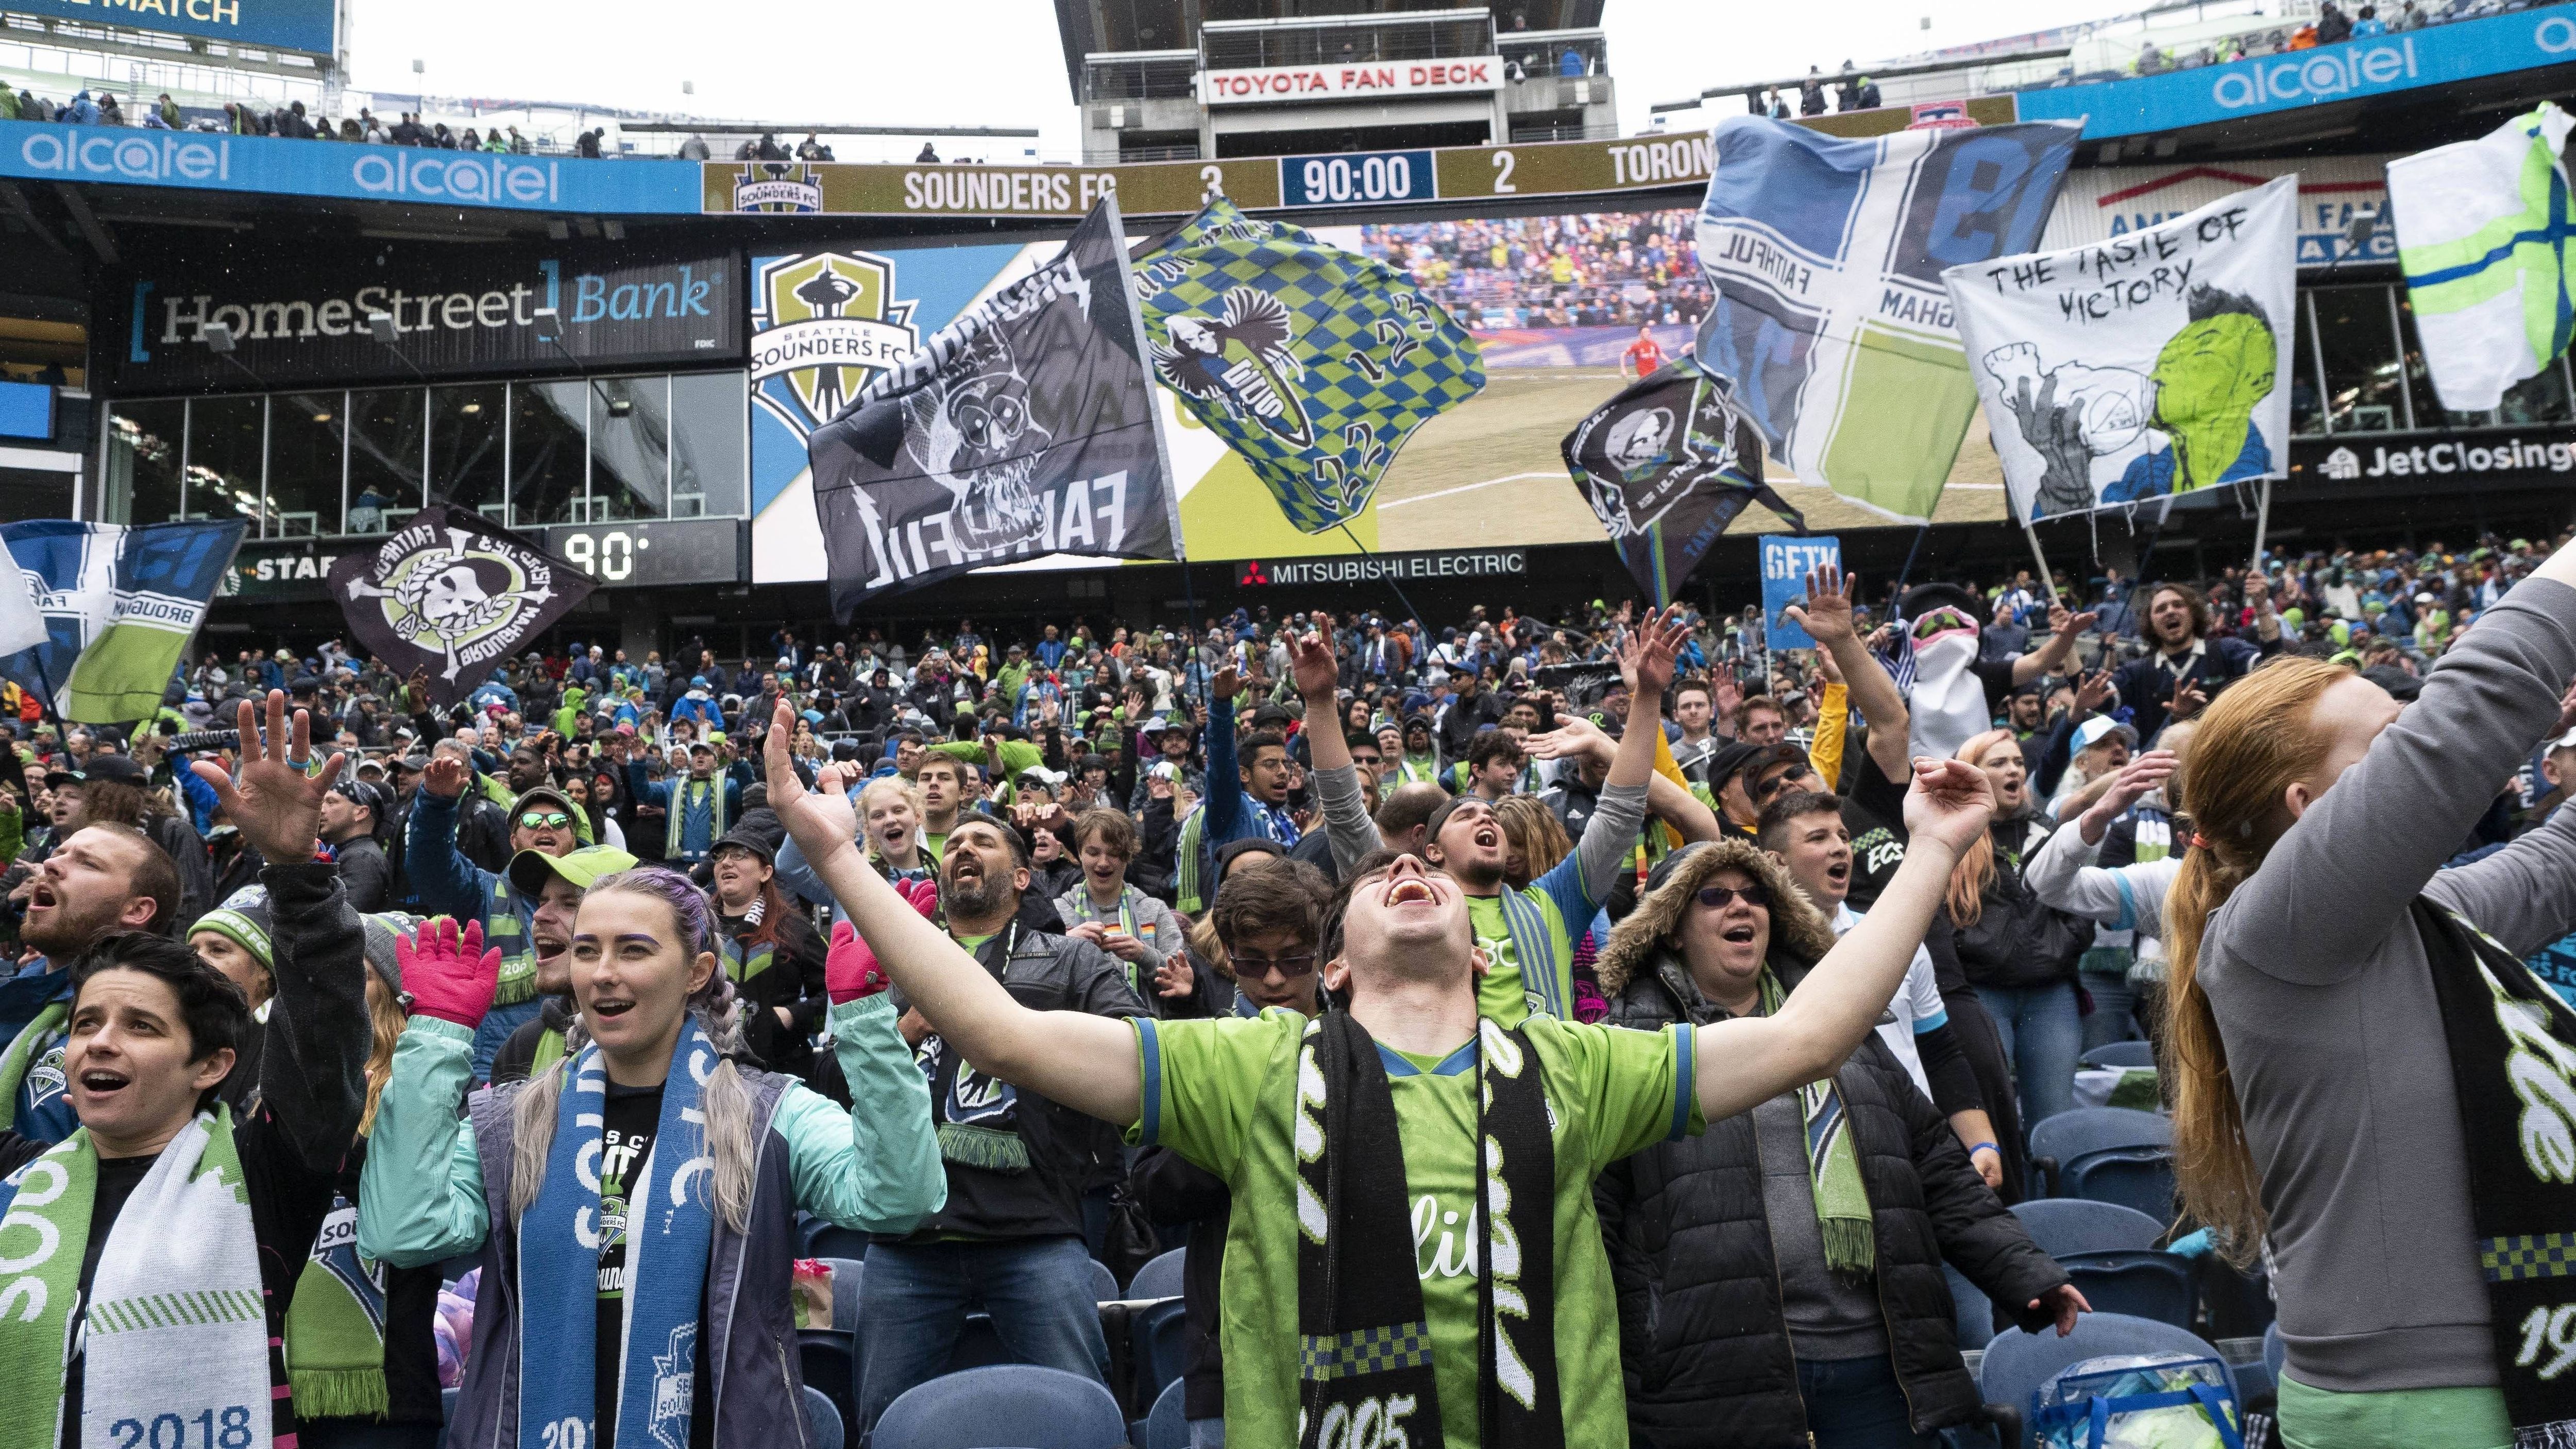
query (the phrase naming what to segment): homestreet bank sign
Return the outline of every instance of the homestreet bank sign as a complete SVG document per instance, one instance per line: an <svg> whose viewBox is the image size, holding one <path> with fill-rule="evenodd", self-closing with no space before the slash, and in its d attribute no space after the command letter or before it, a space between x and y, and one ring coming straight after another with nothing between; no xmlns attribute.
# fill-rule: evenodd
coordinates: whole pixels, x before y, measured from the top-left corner
<svg viewBox="0 0 2576 1449"><path fill-rule="evenodd" d="M715 254L655 259L618 247L616 263L580 254L414 248L390 244L355 257L314 260L259 257L255 244L236 243L192 255L183 266L136 272L111 292L124 309L107 333L123 345L96 350L114 392L164 386L231 385L241 374L234 361L269 383L332 382L374 376L485 375L604 364L720 366L741 357L741 311L731 258ZM551 308L564 327L559 343L538 337L537 313ZM374 339L369 318L386 317L396 335L391 349ZM229 361L211 345L218 327L229 333L234 350Z"/></svg>
<svg viewBox="0 0 2576 1449"><path fill-rule="evenodd" d="M559 210L609 214L695 213L699 208L700 168L696 162L532 157L198 133L9 122L0 124L0 175L22 179L87 182L517 209Z"/></svg>

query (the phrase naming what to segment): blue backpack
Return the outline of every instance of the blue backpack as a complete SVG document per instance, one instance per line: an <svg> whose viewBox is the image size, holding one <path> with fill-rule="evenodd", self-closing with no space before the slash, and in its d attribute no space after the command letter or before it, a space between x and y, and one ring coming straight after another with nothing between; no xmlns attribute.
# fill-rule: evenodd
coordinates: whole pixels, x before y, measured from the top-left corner
<svg viewBox="0 0 2576 1449"><path fill-rule="evenodd" d="M2032 1393L2031 1428L2037 1444L2047 1449L2244 1449L2241 1417L2223 1364L2213 1358L2168 1352L2097 1357L2070 1365Z"/></svg>

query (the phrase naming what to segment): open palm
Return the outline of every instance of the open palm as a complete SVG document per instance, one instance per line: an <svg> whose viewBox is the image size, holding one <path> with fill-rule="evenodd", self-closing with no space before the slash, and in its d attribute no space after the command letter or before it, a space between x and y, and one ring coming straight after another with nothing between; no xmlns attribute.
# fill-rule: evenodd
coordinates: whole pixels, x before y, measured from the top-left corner
<svg viewBox="0 0 2576 1449"><path fill-rule="evenodd" d="M776 703L772 727L767 733L765 760L769 803L805 856L817 868L838 852L856 850L857 820L838 769L818 772L819 790L808 790L797 772L789 745L793 715L793 704L783 697Z"/></svg>
<svg viewBox="0 0 2576 1449"><path fill-rule="evenodd" d="M252 700L241 700L236 718L243 752L238 782L212 761L195 761L190 768L215 790L222 810L249 844L271 863L282 864L310 860L314 854L322 802L342 770L344 757L335 751L318 774L307 774L301 763L310 760L310 721L306 710L295 711L290 732L283 690L270 690L266 701L267 727L263 736Z"/></svg>
<svg viewBox="0 0 2576 1449"><path fill-rule="evenodd" d="M1799 626L1822 646L1856 638L1852 598L1858 575L1845 575L1836 564L1827 563L1809 572L1804 603L1785 606L1781 613L1786 620Z"/></svg>

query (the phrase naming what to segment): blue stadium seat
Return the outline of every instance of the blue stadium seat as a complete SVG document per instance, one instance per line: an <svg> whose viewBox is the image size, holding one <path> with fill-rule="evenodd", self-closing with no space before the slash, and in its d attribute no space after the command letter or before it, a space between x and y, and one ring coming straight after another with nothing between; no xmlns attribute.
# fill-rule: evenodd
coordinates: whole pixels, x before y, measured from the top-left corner
<svg viewBox="0 0 2576 1449"><path fill-rule="evenodd" d="M808 1392L821 1392L845 1418L855 1418L858 1387L862 1381L855 1335L828 1330L800 1330L797 1336L800 1373Z"/></svg>
<svg viewBox="0 0 2576 1449"><path fill-rule="evenodd" d="M870 1442L874 1449L986 1449L992 1445L1015 1449L1114 1449L1126 1443L1127 1426L1111 1393L1095 1380L1054 1369L1028 1365L999 1365L949 1374L919 1385L896 1397L878 1420Z"/></svg>
<svg viewBox="0 0 2576 1449"><path fill-rule="evenodd" d="M1129 1322L1133 1365L1137 1391L1132 1402L1154 1403L1165 1388L1181 1379L1187 1365L1188 1343L1185 1304L1177 1299L1168 1299L1136 1312Z"/></svg>
<svg viewBox="0 0 2576 1449"><path fill-rule="evenodd" d="M803 1389L802 1406L807 1432L807 1449L841 1449L844 1439L844 1420L841 1410L826 1396L809 1385Z"/></svg>
<svg viewBox="0 0 2576 1449"><path fill-rule="evenodd" d="M833 1330L854 1335L859 1318L861 1285L864 1277L864 1263L859 1260L833 1258L823 1260L833 1269Z"/></svg>
<svg viewBox="0 0 2576 1449"><path fill-rule="evenodd" d="M2065 1254L2148 1249L2163 1235L2164 1225L2146 1214L2117 1204L2073 1198L2050 1198L2029 1200L2013 1206L2036 1245L2061 1260Z"/></svg>
<svg viewBox="0 0 2576 1449"><path fill-rule="evenodd" d="M1144 1449L1189 1449L1189 1433L1184 1400L1185 1386L1177 1381L1166 1387L1154 1402L1141 1443Z"/></svg>
<svg viewBox="0 0 2576 1449"><path fill-rule="evenodd" d="M1129 1299L1147 1300L1178 1296L1184 1291L1186 1248L1171 1250L1155 1257L1139 1268L1127 1291Z"/></svg>
<svg viewBox="0 0 2576 1449"><path fill-rule="evenodd" d="M2083 1198L2129 1206L2165 1223L2175 1216L2170 1122L2158 1114L2125 1108L2078 1108L2040 1121L2031 1131L2032 1166L2046 1187L2045 1196Z"/></svg>
<svg viewBox="0 0 2576 1449"><path fill-rule="evenodd" d="M1088 1260L1093 1282L1093 1298L1095 1302L1115 1301L1122 1298L1115 1272L1095 1258Z"/></svg>
<svg viewBox="0 0 2576 1449"><path fill-rule="evenodd" d="M2187 1329L2194 1323L2197 1295L2190 1260L2153 1249L2066 1253L2054 1255L2095 1311L2152 1319Z"/></svg>
<svg viewBox="0 0 2576 1449"><path fill-rule="evenodd" d="M2086 1067L2153 1068L2157 1066L2151 1043L2131 1040L2106 1043L2084 1052L2079 1059L2079 1066Z"/></svg>
<svg viewBox="0 0 2576 1449"><path fill-rule="evenodd" d="M805 1243L804 1256L812 1258L836 1258L863 1261L869 1245L869 1234L845 1228L824 1219L817 1218Z"/></svg>
<svg viewBox="0 0 2576 1449"><path fill-rule="evenodd" d="M1964 1352L1983 1348L1995 1333L1990 1299L1953 1266L1945 1261L1943 1265L1945 1276L1954 1303L1956 1331L1960 1350Z"/></svg>
<svg viewBox="0 0 2576 1449"><path fill-rule="evenodd" d="M2059 1371L2081 1360L2105 1355L2175 1352L2221 1359L2214 1347L2186 1330L2158 1321L2109 1313L2081 1315L2073 1334L2060 1338L2052 1326L2035 1335L2013 1330L1997 1336L1987 1347L1980 1368L1980 1391L1991 1417L2008 1427L2007 1444L2032 1449L2033 1439L2027 1424L2031 1392ZM2231 1391L2237 1384L2232 1370L2227 1371Z"/></svg>

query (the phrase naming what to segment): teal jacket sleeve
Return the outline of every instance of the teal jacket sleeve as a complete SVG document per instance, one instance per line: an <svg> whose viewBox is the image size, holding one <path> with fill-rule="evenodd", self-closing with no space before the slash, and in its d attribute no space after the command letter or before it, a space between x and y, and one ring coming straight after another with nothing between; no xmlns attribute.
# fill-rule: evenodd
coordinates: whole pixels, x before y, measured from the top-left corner
<svg viewBox="0 0 2576 1449"><path fill-rule="evenodd" d="M932 1121L927 1081L895 1026L896 1014L889 996L880 995L831 1007L829 1020L838 1056L856 1108L846 1114L828 1099L800 1085L790 1085L772 1121L788 1144L796 1205L848 1229L895 1234L908 1232L945 1205L947 1182Z"/></svg>
<svg viewBox="0 0 2576 1449"><path fill-rule="evenodd" d="M369 1139L361 1183L358 1241L361 1255L408 1269L479 1249L488 1233L489 1219L473 1127L457 1110L471 1077L473 1032L437 1018L414 1016L399 1039Z"/></svg>

